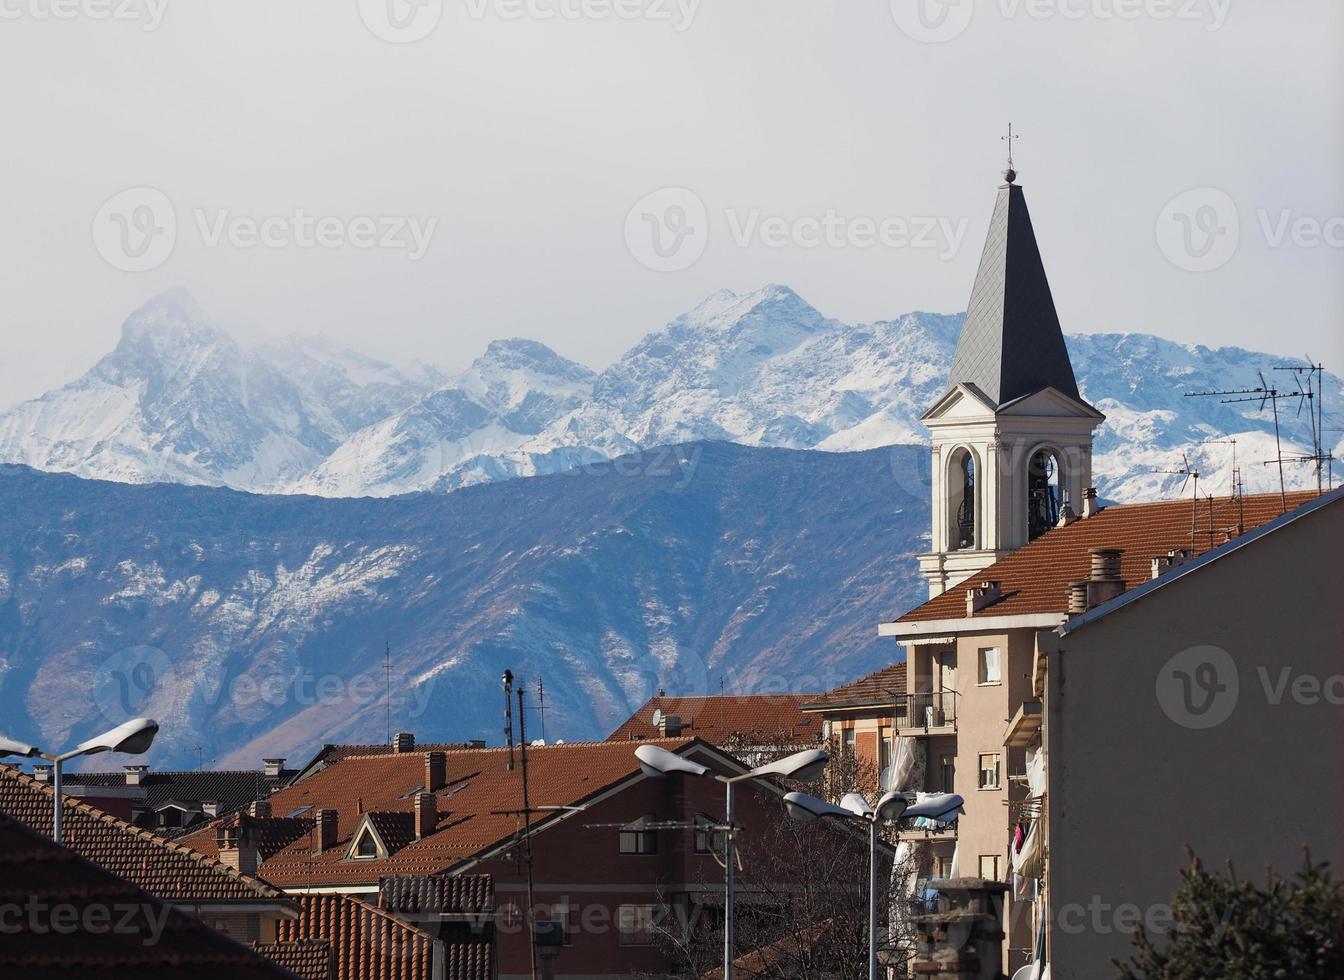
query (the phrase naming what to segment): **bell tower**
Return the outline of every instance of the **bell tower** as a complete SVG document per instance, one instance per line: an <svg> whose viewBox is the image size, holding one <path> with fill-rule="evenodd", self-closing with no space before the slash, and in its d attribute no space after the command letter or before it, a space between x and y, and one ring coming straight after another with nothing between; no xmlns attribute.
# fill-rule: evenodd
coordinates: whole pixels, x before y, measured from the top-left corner
<svg viewBox="0 0 1344 980"><path fill-rule="evenodd" d="M1105 417L1080 397L1022 190L1010 165L998 194L945 393L921 419L932 433L932 531L930 552L918 558L933 597L970 577L1082 509L1083 491L1091 485L1092 435Z"/></svg>

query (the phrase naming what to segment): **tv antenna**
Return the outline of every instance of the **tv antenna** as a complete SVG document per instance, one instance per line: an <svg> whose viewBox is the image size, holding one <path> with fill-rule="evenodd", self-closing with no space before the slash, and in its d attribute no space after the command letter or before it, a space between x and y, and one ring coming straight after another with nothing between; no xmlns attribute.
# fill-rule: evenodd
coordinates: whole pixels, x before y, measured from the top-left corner
<svg viewBox="0 0 1344 980"><path fill-rule="evenodd" d="M1202 445L1231 445L1231 470L1229 484L1229 497L1236 502L1238 509L1238 517L1237 532L1239 536L1245 532L1244 488L1240 468L1237 462L1237 440L1231 437L1223 439L1211 439L1203 441ZM1210 494L1210 540L1212 548L1212 498Z"/></svg>
<svg viewBox="0 0 1344 980"><path fill-rule="evenodd" d="M1276 449L1276 458L1279 474L1281 505L1281 513L1286 513L1286 492L1283 467L1284 460L1282 450L1278 405L1280 399L1299 398L1299 413L1302 400L1307 394L1300 390L1292 392L1283 392L1266 381L1262 372L1257 372L1260 382L1259 386L1251 388L1189 392L1185 393L1184 397L1218 397L1223 405L1252 402L1259 402L1258 411L1263 411L1267 403L1272 407Z"/></svg>
<svg viewBox="0 0 1344 980"><path fill-rule="evenodd" d="M514 748L512 706L513 676L511 670L506 669L502 676L502 683L504 698L504 709L505 723L504 730L508 752L507 770L512 771L514 767Z"/></svg>
<svg viewBox="0 0 1344 980"><path fill-rule="evenodd" d="M392 724L390 644L385 640L385 668L387 745L393 747Z"/></svg>
<svg viewBox="0 0 1344 980"><path fill-rule="evenodd" d="M1184 477L1178 496L1183 495L1186 487L1193 481L1192 511L1191 526L1191 552L1195 552L1197 532L1198 500L1199 499L1198 484L1201 475L1199 471L1191 467L1186 453L1182 452L1182 463L1180 469L1155 470L1150 472L1172 475L1179 475Z"/></svg>
<svg viewBox="0 0 1344 980"><path fill-rule="evenodd" d="M1290 462L1310 462L1314 464L1318 496L1324 492L1323 468L1332 455L1324 451L1323 442L1324 425L1323 408L1324 395L1323 378L1323 364L1314 361L1307 355L1305 366L1289 365L1277 365L1271 370L1291 373L1298 387L1298 418L1304 403L1307 407L1312 436L1312 454L1299 454L1289 457ZM1332 480L1332 467L1330 474Z"/></svg>

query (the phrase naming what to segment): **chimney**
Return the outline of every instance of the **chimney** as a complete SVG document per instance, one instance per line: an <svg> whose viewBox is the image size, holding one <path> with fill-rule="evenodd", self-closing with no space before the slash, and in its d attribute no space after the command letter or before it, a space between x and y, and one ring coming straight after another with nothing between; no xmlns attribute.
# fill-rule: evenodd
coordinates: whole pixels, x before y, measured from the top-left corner
<svg viewBox="0 0 1344 980"><path fill-rule="evenodd" d="M259 800L253 802L248 806L247 811L250 816L263 819L272 817L272 808L270 802L265 800Z"/></svg>
<svg viewBox="0 0 1344 980"><path fill-rule="evenodd" d="M1068 602L1067 611L1069 615L1079 615L1087 611L1087 598L1088 580L1081 580L1070 583L1066 593Z"/></svg>
<svg viewBox="0 0 1344 980"><path fill-rule="evenodd" d="M417 840L430 835L434 832L438 819L435 795L429 791L417 794L414 804L414 815L415 835Z"/></svg>
<svg viewBox="0 0 1344 980"><path fill-rule="evenodd" d="M409 732L398 732L394 737L394 751L398 753L405 753L414 751L415 747L415 737L413 733Z"/></svg>
<svg viewBox="0 0 1344 980"><path fill-rule="evenodd" d="M148 774L149 766L140 764L141 765L126 765L123 767L125 775L125 784L129 786L139 786L143 784L144 778Z"/></svg>
<svg viewBox="0 0 1344 980"><path fill-rule="evenodd" d="M446 785L446 754L442 751L432 751L425 753L424 791L431 793L440 790Z"/></svg>
<svg viewBox="0 0 1344 980"><path fill-rule="evenodd" d="M469 749L482 749L486 748L486 739L471 739L466 743L465 747Z"/></svg>
<svg viewBox="0 0 1344 980"><path fill-rule="evenodd" d="M968 616L980 611L1001 600L1002 596L1001 583L997 581L984 581L966 591L966 607Z"/></svg>
<svg viewBox="0 0 1344 980"><path fill-rule="evenodd" d="M203 815L208 819L213 819L218 817L218 801L201 800L200 803Z"/></svg>
<svg viewBox="0 0 1344 980"><path fill-rule="evenodd" d="M1056 527L1065 527L1073 523L1079 519L1076 513L1069 502L1066 499L1060 509L1060 512Z"/></svg>
<svg viewBox="0 0 1344 980"><path fill-rule="evenodd" d="M48 764L34 765L32 775L37 782L45 784L50 783L52 779L52 765Z"/></svg>
<svg viewBox="0 0 1344 980"><path fill-rule="evenodd" d="M1170 549L1165 555L1154 556L1152 560L1152 578L1156 579L1162 574L1175 568L1179 567L1189 560L1192 554L1189 548Z"/></svg>
<svg viewBox="0 0 1344 980"><path fill-rule="evenodd" d="M1124 580L1120 577L1122 550L1112 548L1094 548L1090 550L1091 560L1091 574L1086 586L1086 603L1088 610L1122 594L1126 589Z"/></svg>
<svg viewBox="0 0 1344 980"><path fill-rule="evenodd" d="M264 769L264 775L268 777L279 777L283 770L286 759L282 757L278 758L269 758L263 759Z"/></svg>
<svg viewBox="0 0 1344 980"><path fill-rule="evenodd" d="M1082 517L1085 519L1094 516L1098 513L1099 509L1097 501L1097 487L1087 487L1083 493L1083 510Z"/></svg>
<svg viewBox="0 0 1344 980"><path fill-rule="evenodd" d="M318 809L316 816L316 838L317 852L320 853L336 846L338 838L338 810L329 808Z"/></svg>
<svg viewBox="0 0 1344 980"><path fill-rule="evenodd" d="M666 713L662 715L659 727L660 733L663 737L678 737L682 734L683 724L682 719L677 715Z"/></svg>
<svg viewBox="0 0 1344 980"><path fill-rule="evenodd" d="M256 874L259 855L254 835L245 817L240 817L234 821L232 826L220 826L215 833L220 862L245 874L252 875Z"/></svg>

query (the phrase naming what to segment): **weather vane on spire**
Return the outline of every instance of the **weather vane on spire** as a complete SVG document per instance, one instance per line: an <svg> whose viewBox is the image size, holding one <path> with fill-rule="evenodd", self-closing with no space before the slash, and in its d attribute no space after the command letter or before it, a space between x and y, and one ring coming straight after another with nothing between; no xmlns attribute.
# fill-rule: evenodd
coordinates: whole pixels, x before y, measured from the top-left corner
<svg viewBox="0 0 1344 980"><path fill-rule="evenodd" d="M1021 137L1013 132L1011 121L1008 125L1008 134L999 138L1007 143L1007 168L1004 172L1004 176L1009 184L1013 183L1017 175L1014 168L1012 152L1014 140Z"/></svg>

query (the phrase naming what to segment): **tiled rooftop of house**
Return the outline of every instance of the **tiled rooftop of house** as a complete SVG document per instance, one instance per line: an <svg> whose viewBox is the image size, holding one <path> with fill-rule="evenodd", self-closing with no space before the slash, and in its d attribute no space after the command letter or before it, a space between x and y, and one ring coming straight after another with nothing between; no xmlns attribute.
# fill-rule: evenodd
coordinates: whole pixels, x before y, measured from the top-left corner
<svg viewBox="0 0 1344 980"><path fill-rule="evenodd" d="M428 912L459 915L485 915L495 911L493 876L464 874L452 876L385 876L380 883L378 904L380 908L398 915L414 915Z"/></svg>
<svg viewBox="0 0 1344 980"><path fill-rule="evenodd" d="M79 910L72 931L70 918L43 922L38 912L11 920L0 943L0 976L38 980L134 977L149 980L190 977L196 980L293 980L293 975L253 951L207 928L200 920L170 909L155 897L7 816L0 815L0 905L24 908L62 906ZM32 928L35 915L43 928Z"/></svg>
<svg viewBox="0 0 1344 980"><path fill-rule="evenodd" d="M643 741L664 737L664 727L654 721L656 711L661 722L674 717L680 721L679 735L699 737L713 744L756 739L764 741L780 738L797 742L817 741L820 736L820 722L801 711L801 705L821 695L804 693L775 695L729 695L694 697L654 696L609 736L609 742ZM678 734L669 729L667 735Z"/></svg>
<svg viewBox="0 0 1344 980"><path fill-rule="evenodd" d="M170 841L67 797L63 812L63 843L78 855L165 901L258 902L284 903L283 894L260 879L242 873L180 843ZM53 811L52 788L12 767L0 765L0 812L42 834L51 836Z"/></svg>
<svg viewBox="0 0 1344 980"><path fill-rule="evenodd" d="M1050 531L1009 554L977 575L902 615L897 623L967 618L966 590L980 581L998 581L1003 597L974 614L971 618L1067 612L1067 591L1070 583L1088 578L1093 548L1121 549L1121 576L1127 588L1134 588L1152 579L1152 560L1175 549L1192 549L1197 556L1275 518L1283 512L1279 493L1199 500L1197 510L1190 499L1107 506L1094 515ZM1317 497L1314 491L1287 494L1289 511ZM1192 536L1192 512L1195 530Z"/></svg>
<svg viewBox="0 0 1344 980"><path fill-rule="evenodd" d="M816 710L855 707L889 706L895 704L897 696L906 693L906 664L902 662L881 669L846 685L835 688L823 695L815 696L803 706L808 710Z"/></svg>
<svg viewBox="0 0 1344 980"><path fill-rule="evenodd" d="M316 940L295 941L297 942L252 943L251 948L266 959L288 970L301 980L335 980L335 970L333 950L331 942Z"/></svg>
<svg viewBox="0 0 1344 980"><path fill-rule="evenodd" d="M459 749L443 753L446 783L433 791L435 812L432 831L419 839L396 838L396 846L387 858L372 860L347 859L355 833L369 813L413 814L416 796L426 787L428 753L420 751L349 757L316 771L274 794L267 800L275 817L260 822L271 845L262 851L258 874L281 886L369 883L393 874L427 875L449 870L490 847L507 842L518 829L517 817L506 812L522 807L520 758L516 749L514 770L506 769L507 749ZM530 801L532 807L577 804L640 772L629 742L554 744L528 748ZM324 808L338 811L334 845L323 848L314 847L313 821ZM183 840L210 855L218 854L214 823ZM661 740L662 746L674 750L691 745L693 738ZM276 823L289 820L292 832L282 834ZM534 827L556 817L534 818Z"/></svg>
<svg viewBox="0 0 1344 980"><path fill-rule="evenodd" d="M137 801L136 808L146 810L145 817L134 822L163 836L175 836L185 832L191 826L171 827L154 820L155 812L169 804L180 804L186 811L186 819L194 823L210 818L200 811L201 802L215 803L215 812L209 816L225 816L255 800L264 798L298 774L298 770L281 768L274 775L258 770L145 771L132 783L125 772L76 772L63 774L63 785L93 787L117 787L135 785L144 788L143 802Z"/></svg>
<svg viewBox="0 0 1344 980"><path fill-rule="evenodd" d="M280 923L280 939L290 942L320 939L331 943L335 980L432 980L433 936L353 896L333 894L316 894L296 897L299 918ZM489 980L492 974L492 947L489 940L482 936L463 939L449 939L444 942L445 980Z"/></svg>

